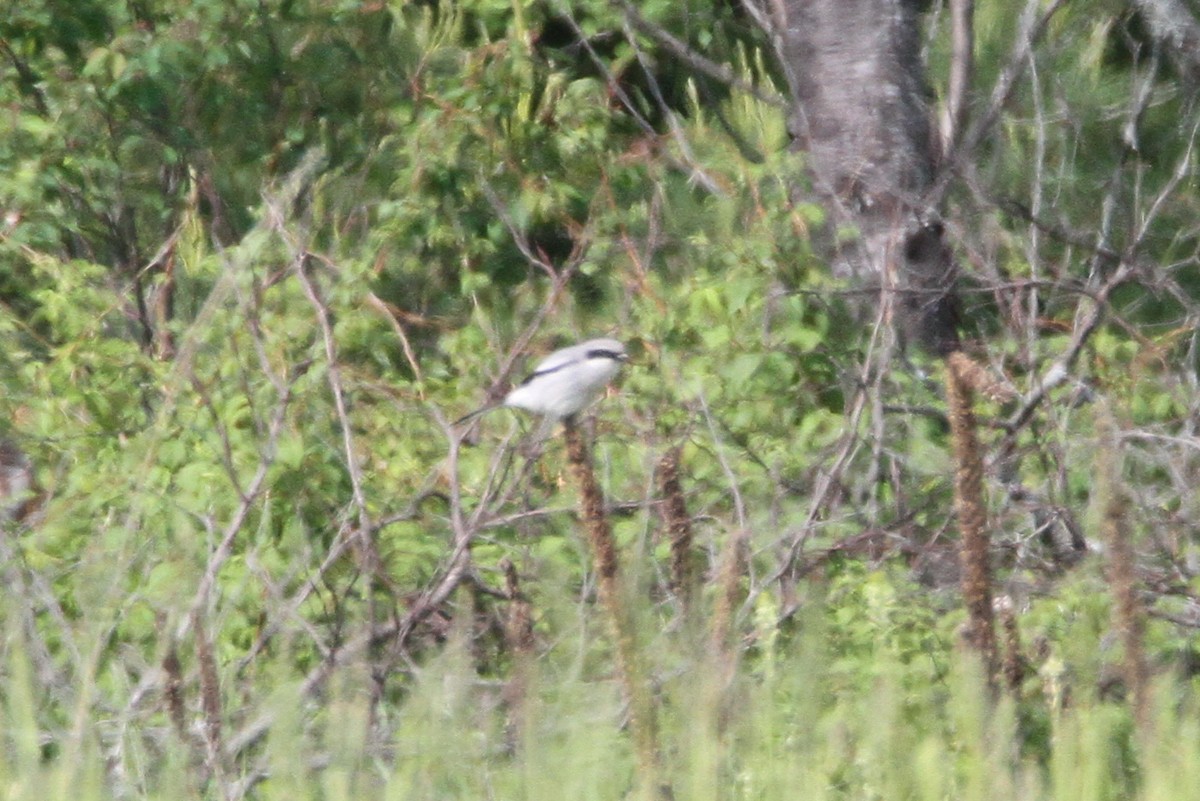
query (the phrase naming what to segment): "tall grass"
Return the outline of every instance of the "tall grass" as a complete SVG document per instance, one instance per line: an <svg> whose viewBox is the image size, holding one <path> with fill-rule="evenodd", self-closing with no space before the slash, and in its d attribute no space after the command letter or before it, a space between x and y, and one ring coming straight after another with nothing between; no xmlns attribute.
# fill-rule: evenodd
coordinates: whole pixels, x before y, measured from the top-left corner
<svg viewBox="0 0 1200 801"><path fill-rule="evenodd" d="M1194 688L1178 678L1159 678L1153 735L1140 740L1125 703L1096 699L1083 689L1057 710L1036 679L1026 683L1023 696L1005 695L994 702L974 656L954 648L941 677L914 684L908 656L880 647L870 681L846 672L816 614L805 617L796 636L781 637L747 655L731 684L717 662L699 656L688 634L660 634L643 647L654 672L654 698L660 712L663 767L677 801L869 799L1102 801L1106 799L1200 800L1200 712ZM519 731L508 730L502 682L478 674L468 631L456 631L440 654L413 672L405 696L383 704L373 702L367 670L345 669L319 697L306 696L283 664L258 674L263 682L279 681L268 703L274 722L269 735L224 782L202 781L200 767L174 742L165 719L161 730L123 731L117 720L88 709L65 731L53 731L46 722L65 711L35 692L30 662L19 647L20 630L10 616L3 632L10 646L3 676L4 749L0 750L0 794L11 801L216 798L441 801L449 799L514 799L596 801L627 798L635 785L637 762L621 688L603 659L588 654L604 645L582 629L549 645L529 674ZM201 726L203 711L189 710Z"/></svg>

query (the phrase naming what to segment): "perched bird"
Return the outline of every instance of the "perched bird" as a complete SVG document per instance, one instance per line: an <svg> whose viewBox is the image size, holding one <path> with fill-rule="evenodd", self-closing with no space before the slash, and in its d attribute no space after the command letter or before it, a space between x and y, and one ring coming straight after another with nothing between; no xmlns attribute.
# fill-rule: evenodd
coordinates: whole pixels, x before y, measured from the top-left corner
<svg viewBox="0 0 1200 801"><path fill-rule="evenodd" d="M523 409L558 421L576 414L592 402L619 371L620 365L628 359L624 344L612 338L598 338L555 351L538 363L532 374L506 395L502 401L485 406L455 421L454 425L462 424L481 414L503 406Z"/></svg>

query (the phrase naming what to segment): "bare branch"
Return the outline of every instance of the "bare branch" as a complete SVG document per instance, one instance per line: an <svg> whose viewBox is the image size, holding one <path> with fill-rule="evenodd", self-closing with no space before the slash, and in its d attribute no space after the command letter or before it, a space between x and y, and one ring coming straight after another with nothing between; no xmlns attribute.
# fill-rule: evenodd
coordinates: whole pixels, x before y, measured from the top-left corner
<svg viewBox="0 0 1200 801"><path fill-rule="evenodd" d="M946 154L951 153L966 121L967 104L974 68L974 32L973 28L974 0L950 0L951 52L950 70L945 103L941 120L941 153Z"/></svg>
<svg viewBox="0 0 1200 801"><path fill-rule="evenodd" d="M218 573L232 554L234 540L241 531L252 509L260 502L267 477L275 459L275 449L291 402L291 386L287 394L278 399L275 411L268 429L267 441L263 444L259 463L253 476L242 493L241 502L226 525L216 549L210 556L205 572L198 585L187 613L183 616L175 633L176 640L183 640L192 624L194 616L207 605Z"/></svg>
<svg viewBox="0 0 1200 801"><path fill-rule="evenodd" d="M945 164L952 167L956 162L968 160L989 135L999 120L1001 112L1007 105L1014 92L1029 60L1034 45L1040 38L1050 20L1064 4L1066 0L1051 0L1042 12L1038 13L1043 0L1028 0L1022 13L1017 36L1008 60L994 86L988 105L961 137L959 147L945 155ZM947 185L950 175L944 172L934 193L935 198L940 197Z"/></svg>
<svg viewBox="0 0 1200 801"><path fill-rule="evenodd" d="M1123 262L1093 296L1091 308L1075 327L1072 339L1068 346L1036 382L1018 410L1010 417L1006 425L1009 431L1006 440L1013 438L1018 430L1025 426L1031 418L1034 411L1051 390L1062 384L1070 375L1074 365L1088 340L1099 325L1105 314L1108 299L1114 290L1134 276L1134 268Z"/></svg>

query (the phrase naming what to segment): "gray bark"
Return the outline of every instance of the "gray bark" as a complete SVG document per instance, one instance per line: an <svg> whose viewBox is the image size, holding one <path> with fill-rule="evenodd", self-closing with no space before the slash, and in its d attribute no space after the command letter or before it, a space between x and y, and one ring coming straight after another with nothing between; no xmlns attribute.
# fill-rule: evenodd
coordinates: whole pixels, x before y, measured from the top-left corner
<svg viewBox="0 0 1200 801"><path fill-rule="evenodd" d="M953 284L956 270L936 209L926 200L934 181L936 158L920 52L917 8L908 0L776 0L774 23L794 102L790 123L795 148L805 152L814 188L838 228L852 225L860 234L856 241L835 243L834 271L880 289L879 300L890 305L902 335L941 355L958 348Z"/></svg>
<svg viewBox="0 0 1200 801"><path fill-rule="evenodd" d="M1194 2L1190 5L1184 0L1136 0L1136 5L1154 36L1165 45L1171 58L1181 75L1193 88L1200 84L1200 22L1197 18L1197 10Z"/></svg>

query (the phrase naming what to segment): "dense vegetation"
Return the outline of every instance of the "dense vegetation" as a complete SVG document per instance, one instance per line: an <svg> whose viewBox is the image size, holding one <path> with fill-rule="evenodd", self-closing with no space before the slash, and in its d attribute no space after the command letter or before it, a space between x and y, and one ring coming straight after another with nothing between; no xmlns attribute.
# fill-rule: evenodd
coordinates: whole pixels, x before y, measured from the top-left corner
<svg viewBox="0 0 1200 801"><path fill-rule="evenodd" d="M994 121L954 180L946 218L964 268L965 334L978 361L1013 389L1013 398L980 402L1006 680L994 690L960 642L951 455L936 360L897 347L887 320L863 319L853 288L832 279L815 236L827 215L803 193L803 155L789 151L779 63L741 4L400 3L322 0L35 0L9 4L0 20L0 383L0 435L28 457L36 484L2 534L0 787L7 798L623 798L639 785L628 682L650 689L663 781L677 798L1200 799L1198 318L1200 289L1195 87L1121 2L1060 3L1026 55L1027 17L979 4L975 119ZM621 559L620 598L637 663L619 661L583 536L561 442L516 413L494 412L465 434L448 423L518 380L528 357L599 334L628 341L634 361L585 423ZM1111 588L1134 582L1145 653L1129 655ZM949 56L943 8L928 9L927 56L936 97ZM1127 692L1134 660L1151 680L1143 708Z"/></svg>

